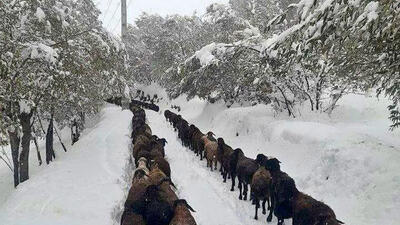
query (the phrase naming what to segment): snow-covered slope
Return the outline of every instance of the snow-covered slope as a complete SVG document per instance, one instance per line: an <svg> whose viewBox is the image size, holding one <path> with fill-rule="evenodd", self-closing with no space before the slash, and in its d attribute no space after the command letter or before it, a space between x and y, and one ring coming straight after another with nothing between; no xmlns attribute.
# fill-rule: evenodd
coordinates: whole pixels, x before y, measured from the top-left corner
<svg viewBox="0 0 400 225"><path fill-rule="evenodd" d="M6 201L0 203L0 225L7 225L108 225L113 224L111 215L114 207L123 197L123 190L120 183L124 170L125 162L129 155L129 127L132 115L130 111L123 111L118 107L108 105L103 109L97 122L90 128L86 129L80 141L73 146L67 146L69 151L64 154L60 153L55 162L48 165L44 165L39 168L34 165L35 161L34 154L31 155L32 167L31 178L24 183L19 185L17 189L13 191L12 182L4 182L10 185L3 188L8 190L9 196L3 197ZM9 175L0 179L13 179Z"/></svg>

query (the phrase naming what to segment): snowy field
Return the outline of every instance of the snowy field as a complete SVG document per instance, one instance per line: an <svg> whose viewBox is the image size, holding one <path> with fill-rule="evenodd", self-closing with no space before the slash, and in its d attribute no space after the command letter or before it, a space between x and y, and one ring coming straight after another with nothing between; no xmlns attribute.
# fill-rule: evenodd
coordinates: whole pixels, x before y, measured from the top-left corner
<svg viewBox="0 0 400 225"><path fill-rule="evenodd" d="M222 104L209 104L196 98L187 102L183 96L171 102L163 100L160 105L163 110L172 103L182 107L181 114L190 122L194 123L205 132L211 130L219 137L223 137L229 146L242 148L246 155L253 158L259 153L276 156L282 163L282 169L294 178L299 189L317 199L325 202L333 208L339 219L350 225L375 225L379 224L394 225L399 224L400 218L400 146L399 131L389 132L386 107L387 101L363 96L352 95L343 99L331 118L318 113L303 113L302 117L294 119L276 115L266 106L224 108ZM38 167L32 150L31 161L31 179L13 190L11 173L2 164L0 168L0 225L7 225L70 225L113 224L113 211L116 206L120 205L125 193L123 181L124 169L129 153L129 124L132 114L117 107L107 105L96 120L84 133L80 141L68 149L68 153L58 152L56 161L48 166ZM206 162L196 158L192 152L182 146L171 126L166 123L162 113L147 111L148 121L154 133L167 139L166 156L171 165L173 180L178 188L177 192L180 198L185 198L197 212L193 214L199 225L237 225L266 224L265 217L259 212L259 221L254 221L254 207L249 202L239 201L237 187L234 193L229 191L230 180L224 185L218 172L212 172L206 168ZM163 95L156 86L145 89L146 94L157 91L159 97ZM275 218L271 224L276 224Z"/></svg>

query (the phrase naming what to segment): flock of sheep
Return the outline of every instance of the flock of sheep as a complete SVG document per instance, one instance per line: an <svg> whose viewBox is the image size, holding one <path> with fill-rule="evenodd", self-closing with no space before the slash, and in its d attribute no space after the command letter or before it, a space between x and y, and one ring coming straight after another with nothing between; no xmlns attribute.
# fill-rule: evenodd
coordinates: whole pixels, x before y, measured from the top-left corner
<svg viewBox="0 0 400 225"><path fill-rule="evenodd" d="M301 192L296 188L295 181L287 174L280 170L280 161L275 158L268 157L262 154L257 155L256 159L247 158L240 148L234 149L225 143L223 138L215 139L213 132L203 133L194 125L189 123L179 115L167 110L163 114L178 133L183 145L188 147L198 155L201 161L204 157L207 162L207 167L210 167L212 171L217 169L217 163L221 165L219 171L223 178L223 182L226 182L227 178L232 180L231 191L234 191L236 177L238 178L239 200L247 200L248 190L250 184L250 199L255 206L255 214L254 218L258 220L258 210L262 200L262 213L266 215L266 201L268 205L269 214L267 218L267 222L271 222L273 214L278 218L278 225L282 225L285 219L292 218L292 225L338 225L344 223L337 219L333 210L325 204Z"/></svg>
<svg viewBox="0 0 400 225"><path fill-rule="evenodd" d="M152 134L151 128L146 123L146 118L145 111L134 105L142 105L132 101L130 108L134 115L132 121L132 136L133 149L132 153L136 166L133 177L131 187L124 205L124 210L121 219L121 225L197 225L190 211L194 212L191 206L183 199L178 199L174 190L175 186L170 178L171 174L171 170L168 161L164 158L165 154L164 147L167 141Z"/></svg>

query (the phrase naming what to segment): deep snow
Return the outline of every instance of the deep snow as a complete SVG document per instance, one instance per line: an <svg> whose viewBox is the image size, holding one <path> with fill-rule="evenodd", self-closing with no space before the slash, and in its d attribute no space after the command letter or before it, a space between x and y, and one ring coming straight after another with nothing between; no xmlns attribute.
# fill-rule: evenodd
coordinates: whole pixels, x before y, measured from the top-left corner
<svg viewBox="0 0 400 225"><path fill-rule="evenodd" d="M276 156L282 161L282 169L294 178L299 189L319 200L323 201L333 208L339 219L350 225L374 225L381 224L394 225L399 224L400 192L400 131L390 132L388 128L390 123L387 119L387 100L357 95L350 95L342 99L331 117L318 113L302 112L302 117L294 119L275 115L268 106L260 105L252 107L233 107L228 109L220 103L209 104L197 98L187 102L184 96L169 102L165 95L157 85L141 88L147 93L152 94L156 93L163 98L160 105L163 110L172 104L182 106L182 116L205 131L211 130L218 136L223 137L230 146L242 148L247 156L254 157L259 153ZM129 153L129 124L132 114L117 107L107 105L94 125L87 129L78 143L69 149L68 153L59 153L56 161L48 166L37 167L33 150L31 157L31 179L14 190L12 186L12 178L8 171L0 163L0 201L0 221L0 225L73 224L115 224L115 209L120 209L126 193L129 171L125 169ZM193 214L199 225L236 225L265 224L265 217L259 212L259 221L253 221L254 208L249 202L239 201L237 187L234 193L229 191L230 180L224 185L218 172L211 172L204 161L199 161L191 151L182 146L171 126L166 123L162 113L147 111L148 121L154 133L167 139L166 156L171 165L173 180L178 188L177 192L180 198L185 198L197 212ZM276 224L276 218L271 224Z"/></svg>

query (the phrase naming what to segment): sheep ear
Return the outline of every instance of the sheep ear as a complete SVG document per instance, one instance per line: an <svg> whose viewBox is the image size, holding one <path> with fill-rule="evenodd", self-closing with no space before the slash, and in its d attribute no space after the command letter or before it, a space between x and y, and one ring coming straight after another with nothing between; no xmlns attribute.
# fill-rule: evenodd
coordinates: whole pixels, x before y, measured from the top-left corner
<svg viewBox="0 0 400 225"><path fill-rule="evenodd" d="M193 212L197 212L188 204L185 200L185 204L188 209Z"/></svg>
<svg viewBox="0 0 400 225"><path fill-rule="evenodd" d="M340 224L345 224L345 223L341 221L336 219L336 221Z"/></svg>
<svg viewBox="0 0 400 225"><path fill-rule="evenodd" d="M169 177L169 182L171 186L172 186L176 189L177 189L175 185Z"/></svg>

